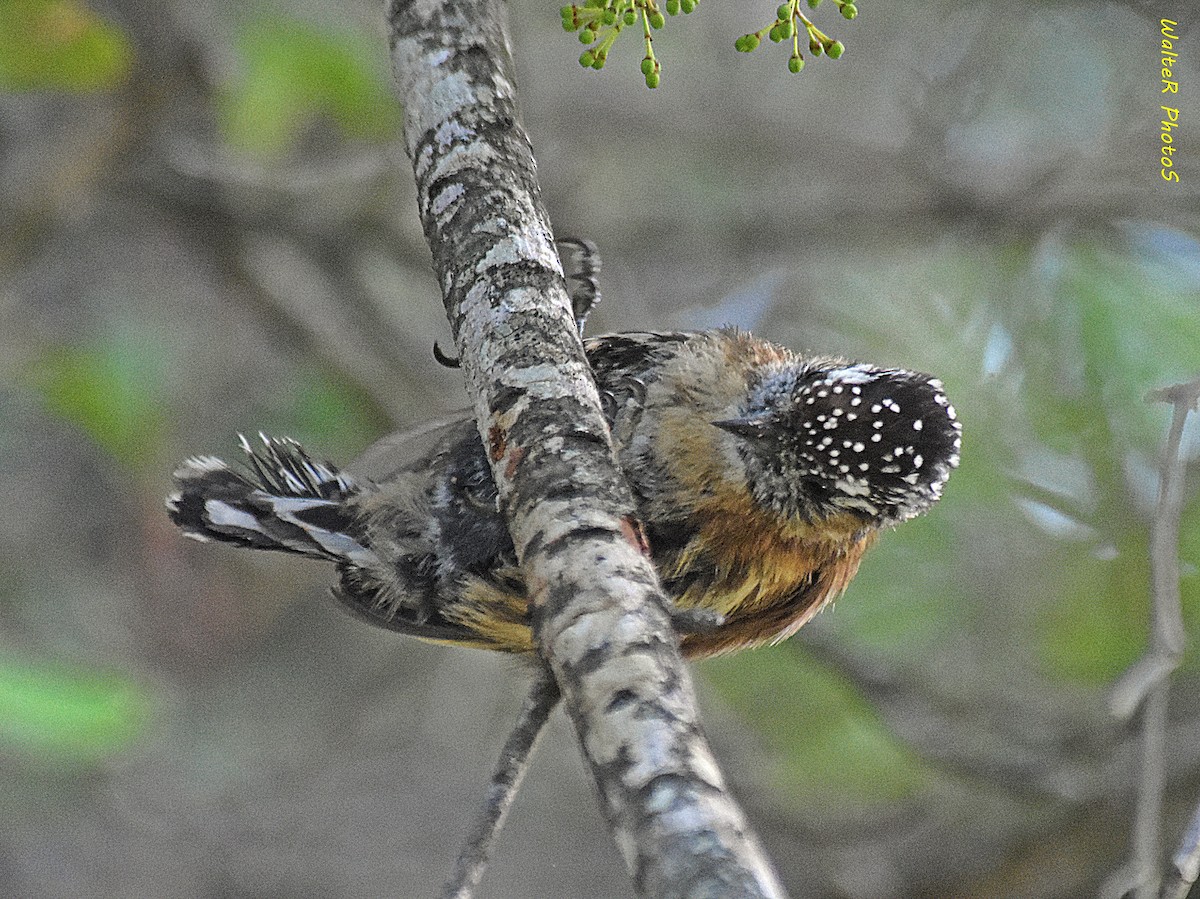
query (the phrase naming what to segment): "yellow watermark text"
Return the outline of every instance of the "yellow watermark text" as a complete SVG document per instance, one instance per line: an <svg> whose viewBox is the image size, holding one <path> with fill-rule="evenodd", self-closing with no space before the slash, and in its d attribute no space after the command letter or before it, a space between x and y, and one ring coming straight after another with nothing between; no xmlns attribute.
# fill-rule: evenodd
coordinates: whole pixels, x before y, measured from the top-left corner
<svg viewBox="0 0 1200 899"><path fill-rule="evenodd" d="M1175 73L1178 66L1179 53L1174 48L1180 45L1179 35L1175 30L1178 26L1178 22L1164 18L1160 20L1161 36L1161 94L1178 95L1180 86ZM1163 181L1180 183L1180 175L1174 165L1176 153L1178 149L1175 139L1180 117L1179 106L1160 105L1160 110L1164 115L1160 123L1161 165L1160 173ZM1177 95L1171 99L1178 104Z"/></svg>

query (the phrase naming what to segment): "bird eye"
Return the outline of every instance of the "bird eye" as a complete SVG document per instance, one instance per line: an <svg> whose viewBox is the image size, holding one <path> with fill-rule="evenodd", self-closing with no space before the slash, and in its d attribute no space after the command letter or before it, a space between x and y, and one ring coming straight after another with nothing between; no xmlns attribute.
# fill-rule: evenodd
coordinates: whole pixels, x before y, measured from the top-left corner
<svg viewBox="0 0 1200 899"><path fill-rule="evenodd" d="M816 502L821 503L828 501L832 493L831 489L828 487L824 481L814 479L807 487L806 491L811 499Z"/></svg>

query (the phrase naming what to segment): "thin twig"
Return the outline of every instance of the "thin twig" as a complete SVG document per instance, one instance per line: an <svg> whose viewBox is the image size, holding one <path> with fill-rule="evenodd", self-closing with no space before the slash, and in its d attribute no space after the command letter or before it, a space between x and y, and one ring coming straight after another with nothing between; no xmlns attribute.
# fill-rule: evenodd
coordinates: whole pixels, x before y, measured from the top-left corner
<svg viewBox="0 0 1200 899"><path fill-rule="evenodd" d="M519 717L504 746L490 783L485 804L457 860L455 873L442 892L445 899L470 899L484 874L492 849L528 769L528 763L537 740L560 698L560 694L552 674L544 668L540 668L526 698Z"/></svg>
<svg viewBox="0 0 1200 899"><path fill-rule="evenodd" d="M1150 545L1152 614L1150 647L1119 679L1109 700L1114 715L1126 720L1142 708L1143 757L1130 861L1106 881L1101 896L1123 896L1131 891L1139 899L1152 899L1157 895L1161 815L1165 780L1165 739L1170 675L1178 665L1183 651L1185 636L1180 598L1178 544L1179 525L1182 509L1185 466L1180 449L1187 417L1200 401L1200 378L1150 393L1147 402L1168 402L1175 406L1164 454L1158 506L1152 523Z"/></svg>
<svg viewBox="0 0 1200 899"><path fill-rule="evenodd" d="M1174 411L1165 451L1158 507L1151 526L1152 618L1151 645L1146 653L1126 671L1113 689L1110 704L1114 715L1124 719L1131 717L1148 693L1176 667L1183 648L1185 637L1180 599L1178 549L1178 536L1183 496L1184 462L1180 455L1182 434L1187 417L1200 399L1200 378L1195 381L1176 385L1148 394L1147 401L1173 403Z"/></svg>

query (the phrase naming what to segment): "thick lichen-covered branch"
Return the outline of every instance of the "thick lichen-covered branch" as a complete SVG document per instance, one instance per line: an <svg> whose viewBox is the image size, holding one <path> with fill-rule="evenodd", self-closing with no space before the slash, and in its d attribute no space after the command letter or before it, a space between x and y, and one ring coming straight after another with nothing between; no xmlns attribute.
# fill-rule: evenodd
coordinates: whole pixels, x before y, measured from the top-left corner
<svg viewBox="0 0 1200 899"><path fill-rule="evenodd" d="M783 892L735 803L701 734L689 675L681 660L663 598L634 514L633 498L615 464L611 441L574 322L546 212L539 198L532 147L518 119L501 3L484 0L394 0L389 7L394 66L406 112L405 139L416 177L419 209L483 438L530 593L535 637L564 697L601 796L605 816L643 896L776 896Z"/></svg>

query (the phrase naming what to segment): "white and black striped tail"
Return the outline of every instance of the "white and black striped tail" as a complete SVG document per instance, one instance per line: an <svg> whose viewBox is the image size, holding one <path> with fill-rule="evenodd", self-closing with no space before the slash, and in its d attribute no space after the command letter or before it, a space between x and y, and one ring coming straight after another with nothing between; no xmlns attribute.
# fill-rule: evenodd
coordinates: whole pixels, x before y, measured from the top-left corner
<svg viewBox="0 0 1200 899"><path fill-rule="evenodd" d="M214 457L192 457L173 474L179 490L166 498L170 518L186 535L202 541L216 540L252 548L291 552L332 561L362 565L377 561L375 555L354 538L355 524L349 502L359 491L353 480L328 464L313 461L299 444L288 438L271 438L261 434L262 447L254 448L244 436L238 435L249 462L241 471Z"/></svg>

